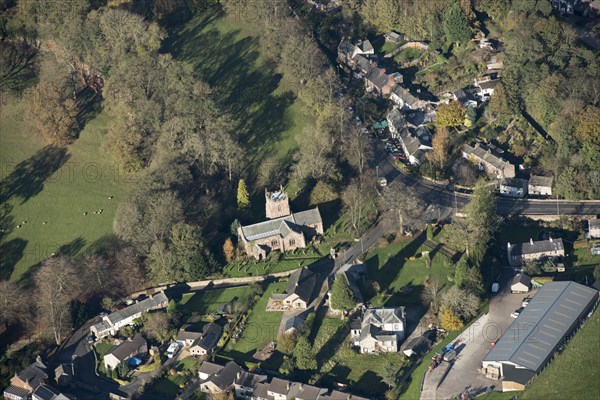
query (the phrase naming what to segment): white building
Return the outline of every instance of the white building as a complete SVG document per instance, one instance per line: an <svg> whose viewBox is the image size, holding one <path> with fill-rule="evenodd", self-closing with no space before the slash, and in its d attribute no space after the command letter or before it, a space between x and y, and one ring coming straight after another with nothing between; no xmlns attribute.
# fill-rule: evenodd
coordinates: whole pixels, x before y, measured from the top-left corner
<svg viewBox="0 0 600 400"><path fill-rule="evenodd" d="M540 176L532 175L529 180L528 186L528 190L529 194L535 195L548 196L552 195L552 188L553 178L551 177Z"/></svg>
<svg viewBox="0 0 600 400"><path fill-rule="evenodd" d="M372 308L364 310L362 320L358 319L352 322L351 327L351 338L353 345L359 348L361 353L372 353L379 352L383 353L392 352L397 352L399 348L398 344L405 337L405 314L404 307L398 307L396 308Z"/></svg>

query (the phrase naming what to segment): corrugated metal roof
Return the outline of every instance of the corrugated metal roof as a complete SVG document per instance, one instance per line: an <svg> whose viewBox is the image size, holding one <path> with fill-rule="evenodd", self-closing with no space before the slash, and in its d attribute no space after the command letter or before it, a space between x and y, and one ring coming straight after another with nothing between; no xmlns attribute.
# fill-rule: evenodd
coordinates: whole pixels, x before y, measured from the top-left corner
<svg viewBox="0 0 600 400"><path fill-rule="evenodd" d="M537 372L545 363L558 345L576 322L597 298L598 291L574 282L564 281L566 282L550 282L545 284L532 299L530 303L510 326L491 351L484 357L483 361L511 362Z"/></svg>

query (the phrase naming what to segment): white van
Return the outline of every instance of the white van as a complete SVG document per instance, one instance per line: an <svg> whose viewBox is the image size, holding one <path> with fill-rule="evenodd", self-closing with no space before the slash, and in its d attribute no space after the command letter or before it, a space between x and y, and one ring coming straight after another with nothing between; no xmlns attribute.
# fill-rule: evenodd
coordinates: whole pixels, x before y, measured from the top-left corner
<svg viewBox="0 0 600 400"><path fill-rule="evenodd" d="M168 358L172 358L176 355L180 348L179 344L176 342L174 342L170 344L167 350L167 356Z"/></svg>

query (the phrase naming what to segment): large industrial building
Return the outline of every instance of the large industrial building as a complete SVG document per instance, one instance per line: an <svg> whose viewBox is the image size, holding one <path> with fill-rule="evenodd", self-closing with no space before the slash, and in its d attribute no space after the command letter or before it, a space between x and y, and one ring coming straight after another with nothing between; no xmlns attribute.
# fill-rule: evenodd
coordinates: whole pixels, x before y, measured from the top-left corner
<svg viewBox="0 0 600 400"><path fill-rule="evenodd" d="M483 360L483 370L488 378L497 379L502 379L502 391L522 390L548 363L557 349L576 331L598 301L598 290L570 281L546 283L538 292L511 325Z"/></svg>

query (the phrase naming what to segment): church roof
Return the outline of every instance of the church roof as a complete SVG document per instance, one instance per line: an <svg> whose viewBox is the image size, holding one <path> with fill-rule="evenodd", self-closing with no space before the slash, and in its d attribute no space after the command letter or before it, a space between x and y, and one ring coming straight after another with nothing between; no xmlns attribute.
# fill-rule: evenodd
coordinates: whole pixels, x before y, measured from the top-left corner
<svg viewBox="0 0 600 400"><path fill-rule="evenodd" d="M302 226L312 225L322 223L322 219L318 208L311 209L286 216L254 224L241 227L241 231L247 241L254 241L269 237L276 236L287 237L290 233L295 232L300 233Z"/></svg>

